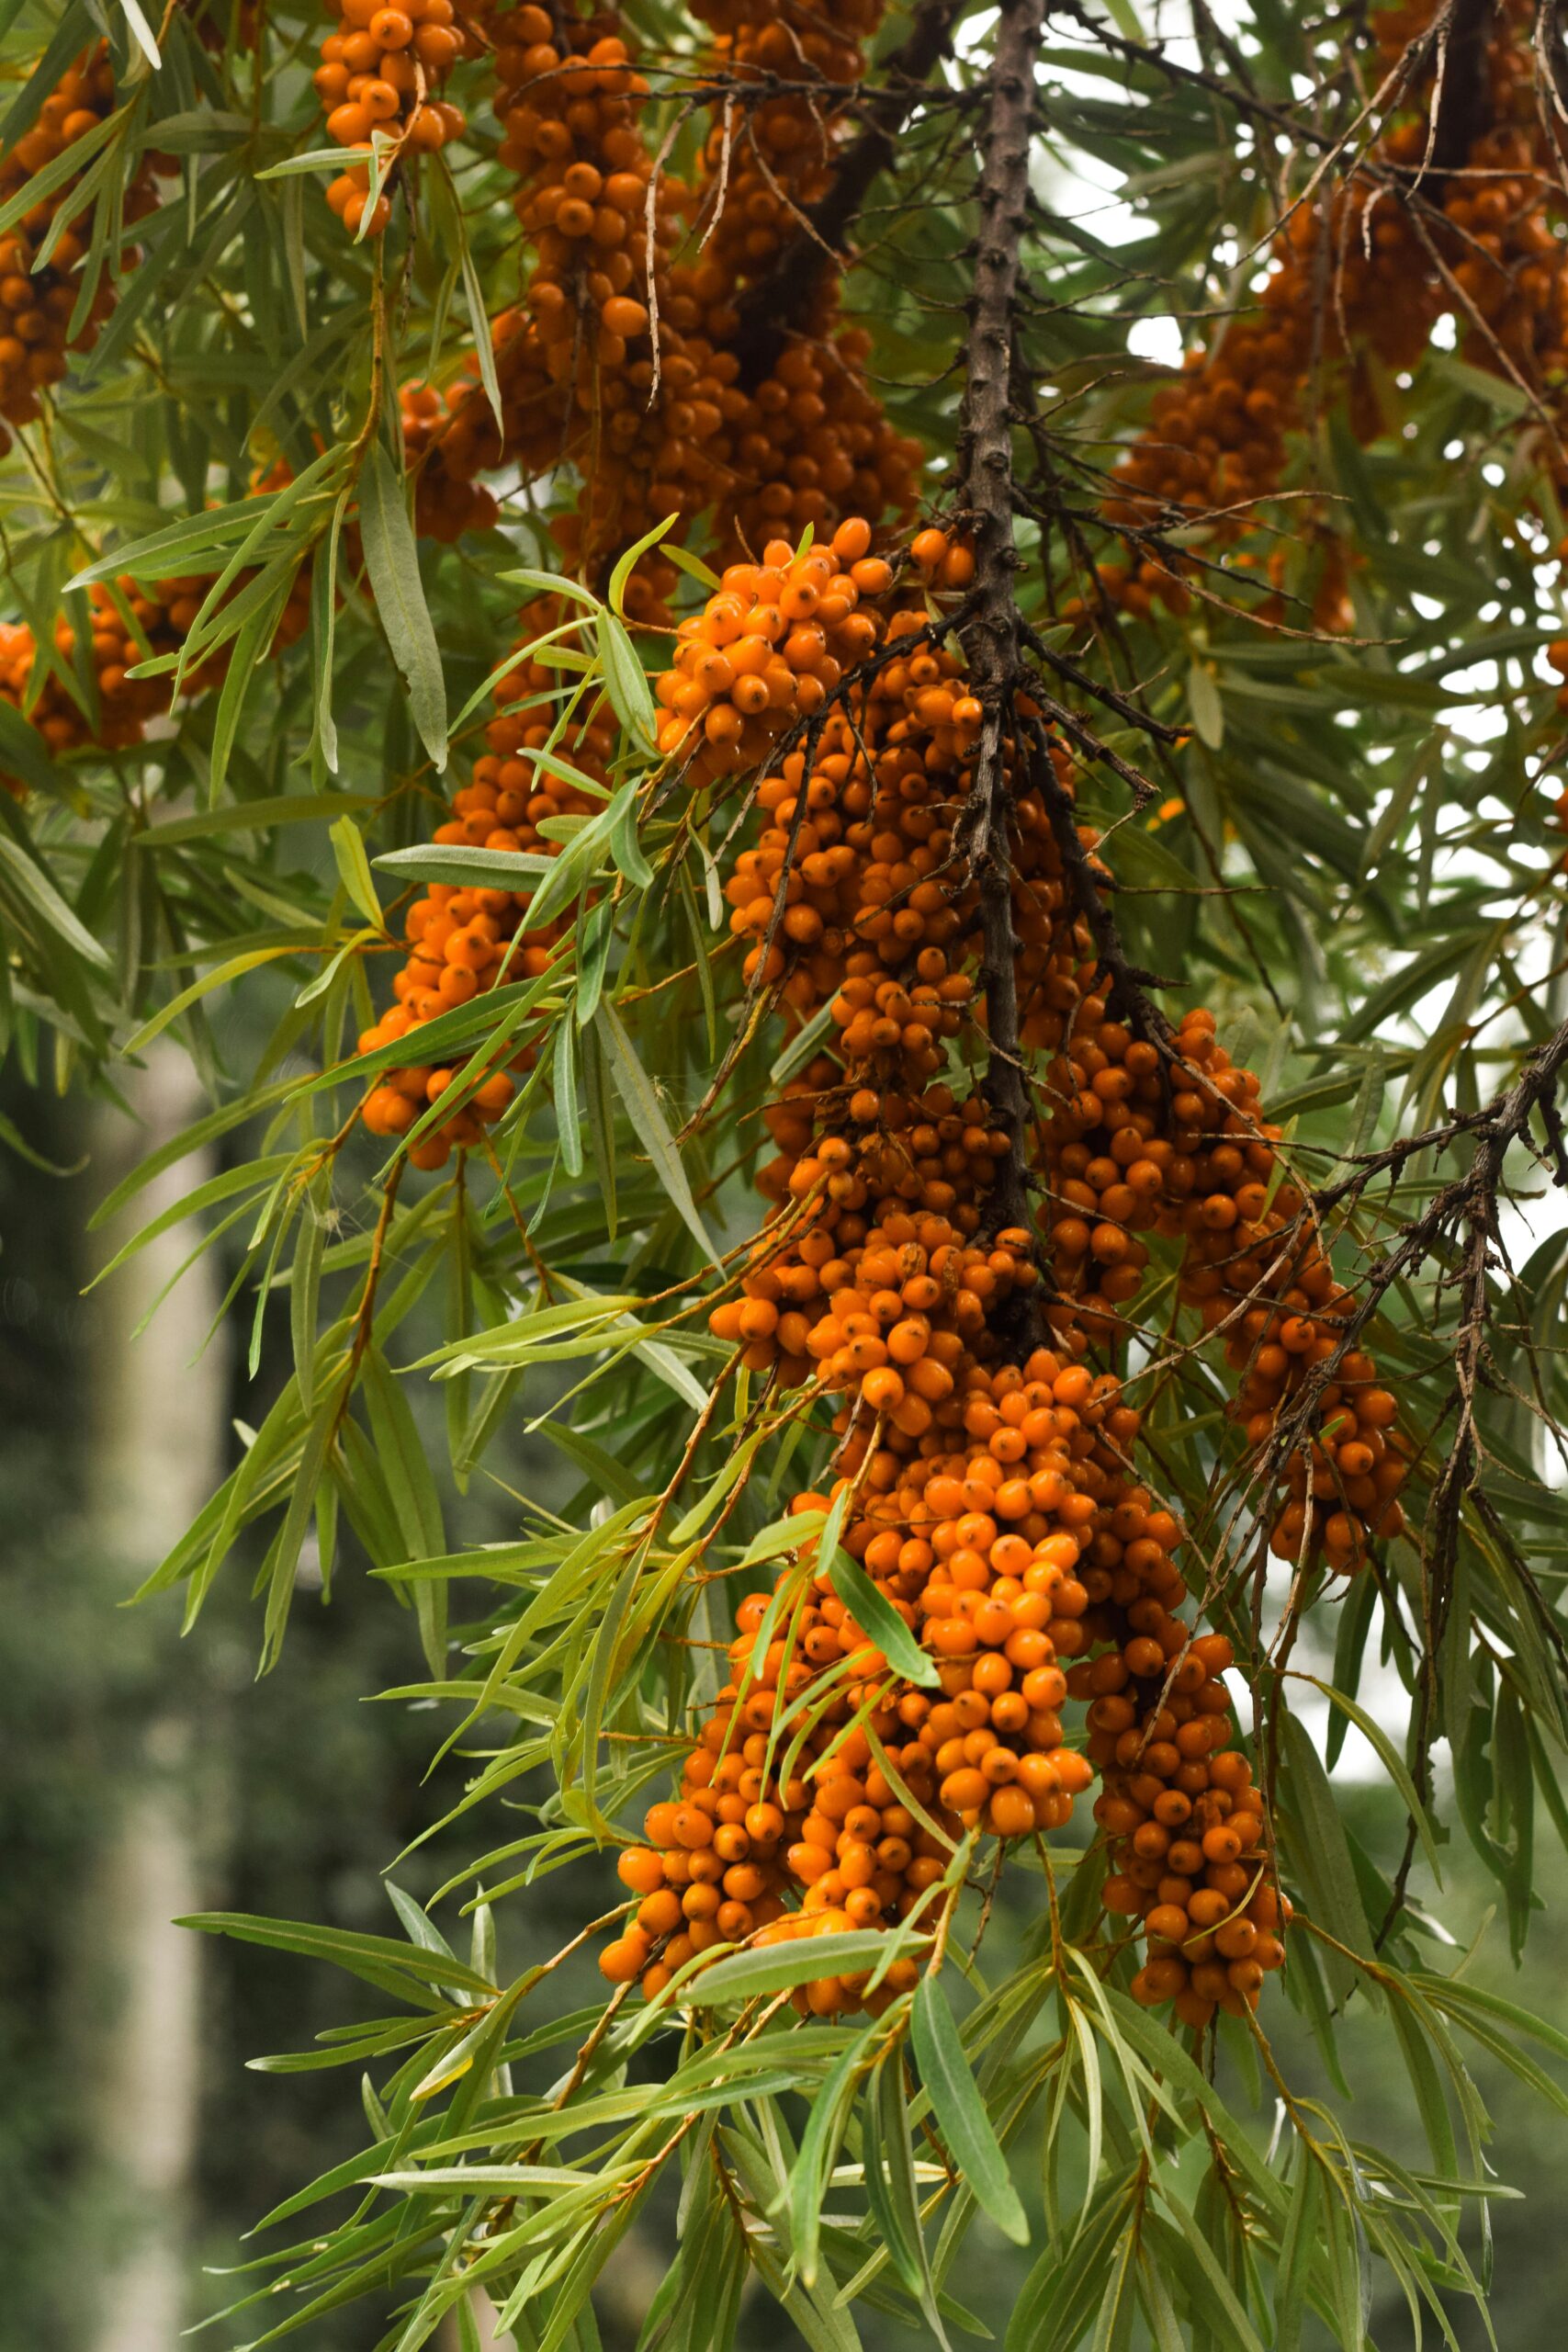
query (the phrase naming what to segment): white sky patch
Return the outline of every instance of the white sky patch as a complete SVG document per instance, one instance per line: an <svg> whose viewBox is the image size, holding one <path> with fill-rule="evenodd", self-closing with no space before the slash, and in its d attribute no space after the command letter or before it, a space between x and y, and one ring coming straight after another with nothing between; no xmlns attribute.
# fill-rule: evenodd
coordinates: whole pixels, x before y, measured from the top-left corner
<svg viewBox="0 0 1568 2352"><path fill-rule="evenodd" d="M1173 315L1145 317L1134 322L1127 334L1127 348L1132 355L1174 368L1180 367L1183 352L1181 327Z"/></svg>

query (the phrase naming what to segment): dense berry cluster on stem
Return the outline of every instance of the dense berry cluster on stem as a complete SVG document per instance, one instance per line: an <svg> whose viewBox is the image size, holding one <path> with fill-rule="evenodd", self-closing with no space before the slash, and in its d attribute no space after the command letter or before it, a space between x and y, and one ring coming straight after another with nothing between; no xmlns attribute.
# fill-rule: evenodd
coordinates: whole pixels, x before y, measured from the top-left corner
<svg viewBox="0 0 1568 2352"><path fill-rule="evenodd" d="M535 659L516 662L496 690L497 711L485 729L488 747L433 836L438 844L556 857L564 842L538 828L555 819L588 816L602 804L557 773L561 763L603 785L615 741L614 724L602 707L562 732L551 728L549 698L558 674ZM531 892L433 883L410 905L405 919L407 956L392 984L393 1004L357 1041L364 1055L408 1038L416 1046L422 1026L502 983L536 979L548 968L551 949L570 925L568 916L530 927L527 919ZM473 1146L510 1105L515 1090L512 1072L533 1068L535 1050L525 1046L502 1067L468 1073L449 1065L416 1060L387 1069L363 1105L364 1125L376 1136L400 1138L461 1079L455 1111L409 1145L409 1159L424 1170L444 1167L454 1147ZM558 731L554 767L541 767L536 756Z"/></svg>
<svg viewBox="0 0 1568 2352"><path fill-rule="evenodd" d="M323 40L314 84L325 109L327 132L340 146L369 156L377 132L389 141L389 164L406 150L415 154L435 152L467 128L462 111L437 96L438 89L465 46L452 0L399 0L399 6L381 6L378 0L341 0L337 28ZM381 191L371 201L370 164L355 163L328 184L327 201L351 234L379 235L390 220L390 198Z"/></svg>
<svg viewBox="0 0 1568 2352"><path fill-rule="evenodd" d="M115 282L110 269L98 273L85 316L74 324L82 293L81 268L88 245L80 217L60 225L58 215L73 210L73 197L81 174L72 174L29 209L0 238L0 455L11 445L6 426L30 424L39 414L39 394L66 376L68 351L90 349L115 301ZM36 121L0 157L0 203L6 202L111 116L118 102L107 42L99 42L69 68L40 107ZM143 157L124 195L124 220L133 223L152 208L152 158Z"/></svg>
<svg viewBox="0 0 1568 2352"><path fill-rule="evenodd" d="M1149 546L1146 536L1202 519L1211 555L1257 530L1260 506L1291 479L1292 440L1322 409L1325 388L1342 389L1351 428L1366 442L1389 430L1388 379L1417 364L1443 314L1453 314L1465 362L1525 388L1540 405L1544 457L1560 482L1568 477L1561 453L1561 400L1568 338L1568 282L1562 268L1562 129L1538 92L1536 15L1529 0L1509 0L1487 16L1481 66L1483 124L1452 157L1434 152L1460 80L1473 69L1457 52L1444 74L1446 13L1416 0L1375 11L1369 23L1384 82L1399 68L1407 42L1427 38L1423 64L1362 164L1295 211L1277 240L1258 294L1212 344L1189 351L1180 378L1155 392L1149 425L1119 458L1105 518L1127 531L1126 549L1100 564L1093 595L1138 616L1160 604L1178 614L1188 608L1196 558ZM1285 581L1292 540L1315 537L1325 548L1311 610L1314 626L1332 631L1352 626L1346 553L1326 509L1295 504L1285 537L1238 548L1229 559L1236 569L1262 568L1277 589ZM1284 605L1270 598L1263 613L1280 617Z"/></svg>

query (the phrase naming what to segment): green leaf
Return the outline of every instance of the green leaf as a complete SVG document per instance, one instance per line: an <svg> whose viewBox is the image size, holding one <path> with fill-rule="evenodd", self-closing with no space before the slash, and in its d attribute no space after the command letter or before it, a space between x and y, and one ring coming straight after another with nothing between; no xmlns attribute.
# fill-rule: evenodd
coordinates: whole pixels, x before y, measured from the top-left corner
<svg viewBox="0 0 1568 2352"><path fill-rule="evenodd" d="M112 967L108 952L91 935L56 889L45 871L15 842L0 833L0 872L8 876L28 906L77 956L106 974Z"/></svg>
<svg viewBox="0 0 1568 2352"><path fill-rule="evenodd" d="M298 944L292 943L244 952L205 973L171 1000L136 1031L121 1049L129 1057L134 1057L192 1004L210 993L227 986L246 972L287 956L295 956L300 952Z"/></svg>
<svg viewBox="0 0 1568 2352"><path fill-rule="evenodd" d="M338 872L352 902L377 930L383 928L383 918L362 836L351 818L342 816L330 827L330 838Z"/></svg>
<svg viewBox="0 0 1568 2352"><path fill-rule="evenodd" d="M607 814L612 855L618 869L637 888L645 889L651 886L654 876L638 842L636 820L636 788L628 783L617 795Z"/></svg>
<svg viewBox="0 0 1568 2352"><path fill-rule="evenodd" d="M1213 670L1203 662L1195 660L1189 665L1187 696L1195 729L1201 741L1212 750L1218 751L1223 745L1224 735L1224 706Z"/></svg>
<svg viewBox="0 0 1568 2352"><path fill-rule="evenodd" d="M680 1156L656 1093L612 1002L602 1001L590 1029L602 1038L605 1061L637 1135L646 1151L660 1184L709 1261L716 1264L718 1256L694 1201Z"/></svg>
<svg viewBox="0 0 1568 2352"><path fill-rule="evenodd" d="M1286 2226L1280 2240L1275 2294L1275 2332L1273 2352L1300 2352L1302 2328L1317 2243L1315 2223L1321 2196L1318 2162L1299 2142L1300 2153L1295 2186Z"/></svg>
<svg viewBox="0 0 1568 2352"><path fill-rule="evenodd" d="M817 2284L822 2202L838 2143L842 2134L861 2069L864 2066L871 2044L881 2036L881 2027L875 2019L849 2044L813 2097L810 2114L790 2181L790 2217L796 2268L807 2289Z"/></svg>
<svg viewBox="0 0 1568 2352"><path fill-rule="evenodd" d="M417 730L437 770L445 770L447 754L446 691L439 651L420 575L418 549L408 512L403 483L378 440L373 443L360 478L360 525L367 569L378 613L392 655L408 688L410 707Z"/></svg>
<svg viewBox="0 0 1568 2352"><path fill-rule="evenodd" d="M672 512L622 554L614 567L608 587L608 604L614 615L624 618L624 594L632 572L640 557L660 542L679 518L678 513Z"/></svg>
<svg viewBox="0 0 1568 2352"><path fill-rule="evenodd" d="M52 1161L32 1146L9 1116L0 1111L0 1142L28 1163L51 1177L62 1178L77 1174L89 1164L86 1154L73 1163L61 1164Z"/></svg>
<svg viewBox="0 0 1568 2352"><path fill-rule="evenodd" d="M999 2144L976 2084L953 2017L934 1972L926 1972L915 1993L912 2015L913 2049L942 2132L965 2187L1003 2233L1020 2245L1029 2244L1029 2225Z"/></svg>
<svg viewBox="0 0 1568 2352"><path fill-rule="evenodd" d="M51 797L57 792L62 777L42 737L26 718L8 702L0 698L0 775L12 775L34 789Z"/></svg>
<svg viewBox="0 0 1568 2352"><path fill-rule="evenodd" d="M156 39L138 0L117 0L137 44L154 71L161 69L163 62Z"/></svg>
<svg viewBox="0 0 1568 2352"><path fill-rule="evenodd" d="M1213 2335L1235 2352L1266 2352L1197 2217L1175 2194L1168 2194L1162 2201L1162 2211L1170 2213L1178 2226L1173 2229L1152 2211L1145 2223L1173 2273L1181 2278L1196 2312L1203 2314Z"/></svg>
<svg viewBox="0 0 1568 2352"><path fill-rule="evenodd" d="M697 582L710 594L718 592L722 584L720 579L706 563L676 542L666 542L662 552L680 570Z"/></svg>
<svg viewBox="0 0 1568 2352"><path fill-rule="evenodd" d="M1417 1794L1410 1771L1388 1736L1372 1716L1354 1700L1325 1680L1298 1669L1289 1669L1292 1677L1313 1684L1354 1724L1373 1748L1406 1807L1436 1883L1442 1887L1440 1861L1434 1828Z"/></svg>
<svg viewBox="0 0 1568 2352"><path fill-rule="evenodd" d="M596 624L597 645L610 702L625 731L646 748L651 748L657 740L657 710L646 674L631 639L621 621L609 610L600 610Z"/></svg>
<svg viewBox="0 0 1568 2352"><path fill-rule="evenodd" d="M1309 1735L1298 1717L1286 1713L1282 1726L1280 1786L1286 1801L1282 1815L1293 1865L1313 1917L1354 1955L1371 1958L1371 1940L1346 1833L1320 1758ZM1371 1996L1371 1982L1339 1954L1325 1948L1319 1953L1326 1974L1341 1997L1359 1979Z"/></svg>
<svg viewBox="0 0 1568 2352"><path fill-rule="evenodd" d="M940 1674L933 1657L920 1647L913 1633L850 1554L837 1548L828 1571L833 1588L861 1628L878 1647L893 1672L926 1688L940 1687Z"/></svg>
<svg viewBox="0 0 1568 2352"><path fill-rule="evenodd" d="M528 880L549 873L558 861L536 853L482 850L447 843L433 843L382 853L372 861L375 867L413 880L443 882L459 886L518 889Z"/></svg>
<svg viewBox="0 0 1568 2352"><path fill-rule="evenodd" d="M1451 352L1438 350L1428 353L1426 364L1434 373L1510 421L1517 421L1529 412L1531 404L1529 392L1502 374L1474 366Z"/></svg>
<svg viewBox="0 0 1568 2352"><path fill-rule="evenodd" d="M584 1170L575 1051L576 1028L573 1023L563 1020L556 1029L552 1091L555 1105L562 1163L570 1177L579 1179Z"/></svg>
<svg viewBox="0 0 1568 2352"><path fill-rule="evenodd" d="M382 1981L389 1975L406 1974L417 1984L491 1996L497 1988L449 1953L425 1951L396 1939L333 1929L308 1923L274 1920L247 1914L215 1912L185 1916L173 1923L186 1928L216 1934L305 1957L328 1961L355 1974L370 1974L370 1981Z"/></svg>
<svg viewBox="0 0 1568 2352"><path fill-rule="evenodd" d="M684 1988L682 1998L704 2007L786 1989L830 1974L864 1974L890 1956L889 1936L882 1930L867 1929L797 1937L787 1942L732 1953L702 1969ZM920 1946L900 1945L899 1951L916 1951Z"/></svg>
<svg viewBox="0 0 1568 2352"><path fill-rule="evenodd" d="M518 569L499 573L498 578L504 584L519 584L553 598L565 594L595 613L602 609L599 599L581 583L565 575L554 574L529 569Z"/></svg>

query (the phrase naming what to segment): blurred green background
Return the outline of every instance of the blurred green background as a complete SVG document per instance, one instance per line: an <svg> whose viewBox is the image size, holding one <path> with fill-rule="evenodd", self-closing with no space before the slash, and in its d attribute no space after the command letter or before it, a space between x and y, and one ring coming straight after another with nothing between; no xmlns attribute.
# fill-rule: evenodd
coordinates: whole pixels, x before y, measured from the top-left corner
<svg viewBox="0 0 1568 2352"><path fill-rule="evenodd" d="M257 2054L304 2049L321 2030L368 2013L377 1997L330 1970L170 1927L174 1914L198 1908L242 1910L395 1934L386 1877L424 1899L461 1857L526 1826L515 1815L406 1849L461 1792L460 1758L426 1775L442 1721L429 1707L370 1696L423 1672L410 1617L344 1554L329 1605L302 1593L280 1669L255 1680L256 1627L245 1592L232 1582L182 1642L177 1597L123 1606L263 1410L269 1392L268 1326L254 1382L231 1332L198 1352L219 1303L218 1269L204 1261L140 1339L132 1328L190 1245L177 1230L90 1295L83 1290L118 1239L85 1231L91 1210L142 1148L192 1115L189 1076L173 1056L139 1080L135 1116L29 1094L4 1104L60 1174L0 1160L0 1513L8 1535L0 1657L8 1732L0 1830L0 2352L172 2352L183 2328L221 2311L249 2282L231 2274L266 2244L243 2235L270 2206L363 2142L360 2092L351 2071L273 2075L247 2067ZM1568 2206L1562 2116L1498 2069L1476 2070L1496 2123L1491 2164L1525 2199L1495 2206L1494 2325L1504 2352L1554 2352L1562 2342ZM1568 1870L1554 1847L1540 1854L1541 1913L1524 1969L1515 1973L1481 1872L1463 1854L1426 1899L1480 1980L1568 2029ZM1349 2128L1422 2163L1408 2084L1391 2032L1359 2007L1342 2020ZM608 1863L560 1874L500 1908L501 1959L508 1972L558 1947L611 1895ZM605 2352L629 2352L670 2249L673 2200L616 2251L597 2303ZM465 1536L504 1534L516 1520L507 1487L555 1493L555 1466L513 1440L460 1506ZM1029 2259L998 2237L953 2289L1000 2336ZM308 2352L369 2352L387 2319L358 2307L318 2319L295 2339ZM1348 1781L1344 1797L1359 1834L1381 1856L1398 1852L1398 1804L1372 1785ZM1284 2001L1269 2017L1286 2077L1310 2096L1326 2091L1317 2056ZM745 2352L799 2343L789 2323L761 2301L746 2312ZM216 2320L200 2340L225 2347L255 2340L279 2314L276 2306ZM1416 2341L1391 2281L1370 2322L1380 2352ZM1276 2111L1231 2069L1225 2089L1268 2141ZM549 1988L562 2007L592 1996L598 1979L588 1956ZM1487 2340L1475 2313L1456 2304L1452 2325L1463 2352ZM862 2334L874 2352L913 2339L870 2314ZM997 1932L1016 1932L1031 1885L1022 1881ZM457 1897L436 1915L461 1949ZM188 1170L156 1197L173 1204Z"/></svg>

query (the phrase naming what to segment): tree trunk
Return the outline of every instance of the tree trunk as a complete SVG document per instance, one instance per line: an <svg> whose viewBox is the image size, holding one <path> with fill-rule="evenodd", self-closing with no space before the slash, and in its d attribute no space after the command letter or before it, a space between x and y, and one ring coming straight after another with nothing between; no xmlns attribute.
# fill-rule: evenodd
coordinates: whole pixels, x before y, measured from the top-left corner
<svg viewBox="0 0 1568 2352"><path fill-rule="evenodd" d="M203 1870L194 1798L197 1730L192 1679L185 1674L152 1689L140 1724L130 1726L117 1804L85 1894L85 1972L91 1977L95 2058L88 2109L89 2167L110 2225L92 2352L171 2352L190 2317L188 2199L199 2108L201 2042L201 1939L173 1926L174 1917L200 1907ZM164 1234L94 1294L90 1525L124 1593L153 1567L203 1503L220 1471L225 1381L220 1340L197 1362L219 1301L212 1262L204 1257L179 1281L139 1338L137 1327L197 1238L183 1223ZM138 1125L109 1111L96 1121L96 1158L105 1191L137 1160L178 1132L201 1107L188 1062L173 1047L151 1052L145 1069L129 1073L126 1089ZM107 1258L142 1225L213 1172L206 1159L188 1159L153 1180L104 1237Z"/></svg>

